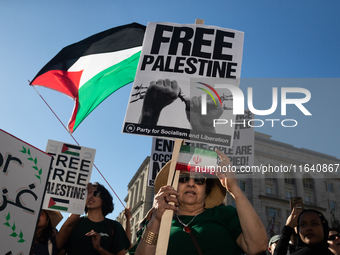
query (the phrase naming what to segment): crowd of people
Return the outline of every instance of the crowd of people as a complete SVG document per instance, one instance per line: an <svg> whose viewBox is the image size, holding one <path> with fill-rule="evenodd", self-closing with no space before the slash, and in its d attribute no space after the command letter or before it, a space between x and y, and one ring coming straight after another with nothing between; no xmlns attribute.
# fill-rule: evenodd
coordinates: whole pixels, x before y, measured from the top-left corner
<svg viewBox="0 0 340 255"><path fill-rule="evenodd" d="M138 255L155 255L162 216L166 210L172 210L174 215L172 220L167 255L210 254L269 254L280 255L293 254L297 255L312 254L333 254L340 255L340 233L338 229L329 227L327 221L321 212L311 209L303 210L299 204L294 207L280 235L272 236L269 241L263 224L247 198L237 184L235 173L229 172L210 175L185 171L180 171L177 191L171 186L166 186L171 161L161 169L155 180L155 194L153 206L141 222L137 241L133 247L131 241L130 222L131 214L128 208L125 209L126 223L126 232L121 224L105 217L114 210L113 199L108 190L102 185L98 183L88 184L87 189L88 193L85 210L85 216L71 214L58 232L55 228L62 218L59 212L42 209L30 254L35 255L47 255L77 254L86 255L107 254L122 255L128 253ZM227 191L235 201L236 208L222 204ZM221 167L230 165L229 158L217 149Z"/></svg>

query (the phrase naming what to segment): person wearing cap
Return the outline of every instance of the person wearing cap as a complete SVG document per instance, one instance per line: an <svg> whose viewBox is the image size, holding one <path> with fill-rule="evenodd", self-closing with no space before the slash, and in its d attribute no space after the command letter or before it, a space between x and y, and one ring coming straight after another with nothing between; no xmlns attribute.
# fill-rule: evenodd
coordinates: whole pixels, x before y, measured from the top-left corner
<svg viewBox="0 0 340 255"><path fill-rule="evenodd" d="M102 185L96 182L94 182L91 189L89 189L85 208L86 216L80 218L77 224L74 228L67 241L62 252L59 254L65 254L66 250L68 255L79 255L77 254L86 255L108 255L112 254L119 255L124 255L126 249L130 248L130 242L123 228L119 222L106 218L105 216L112 212L114 208L113 199L108 190Z"/></svg>
<svg viewBox="0 0 340 255"><path fill-rule="evenodd" d="M139 241L138 245L134 246L129 252L136 255L146 254L149 255L155 254L161 219L165 210L174 210L174 216L172 222L168 246L167 254L171 255L210 254L241 254L243 252L249 255L256 254L266 250L268 239L264 226L249 201L238 186L234 173L219 173L215 176L208 177L200 173L181 171L179 177L179 182L177 192L172 186L166 186L170 163L169 161L161 170L157 176L155 182L155 196L153 206L153 212L150 220L146 226ZM219 206L225 197L227 190L235 200L236 208L230 206ZM226 167L230 165L229 158L221 152L216 150L221 162L219 166Z"/></svg>
<svg viewBox="0 0 340 255"><path fill-rule="evenodd" d="M275 235L272 237L271 238L268 244L268 251L271 253L269 254L274 254L274 249L275 251L276 244L279 240L280 239L280 235Z"/></svg>
<svg viewBox="0 0 340 255"><path fill-rule="evenodd" d="M79 219L79 215L71 214L67 220L64 223L60 230L55 234L55 228L62 219L63 217L60 212L56 211L46 210L41 210L38 223L30 253L32 255L56 255L66 241L74 225L77 221Z"/></svg>
<svg viewBox="0 0 340 255"><path fill-rule="evenodd" d="M335 227L333 227L329 229L329 233L328 240L329 249L333 254L340 255L340 235L339 228Z"/></svg>

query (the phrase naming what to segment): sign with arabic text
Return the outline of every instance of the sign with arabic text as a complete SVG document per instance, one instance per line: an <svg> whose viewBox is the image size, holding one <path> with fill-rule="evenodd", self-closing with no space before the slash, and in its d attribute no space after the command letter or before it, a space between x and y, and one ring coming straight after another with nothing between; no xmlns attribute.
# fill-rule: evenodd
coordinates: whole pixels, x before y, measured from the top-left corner
<svg viewBox="0 0 340 255"><path fill-rule="evenodd" d="M1 193L0 204L0 222L1 226L0 237L1 242L0 249L0 254L17 254L28 255L32 244L46 185L51 160L51 156L27 143L0 129L0 171L1 175L0 182Z"/></svg>

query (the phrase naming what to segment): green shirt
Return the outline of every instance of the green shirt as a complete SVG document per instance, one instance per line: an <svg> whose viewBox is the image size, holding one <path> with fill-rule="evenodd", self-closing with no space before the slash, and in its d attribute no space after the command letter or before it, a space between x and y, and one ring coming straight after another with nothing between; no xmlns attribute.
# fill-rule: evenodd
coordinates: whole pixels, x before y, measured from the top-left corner
<svg viewBox="0 0 340 255"><path fill-rule="evenodd" d="M118 253L119 251L127 249L130 245L130 243L123 228L120 223L114 221L115 227L114 226L113 244L109 244L110 240L109 237L108 218L101 222L94 222L90 220L86 217L82 217L79 222L74 228L71 234L66 243L65 248L68 252L68 255L73 255L77 254L86 255L94 255L99 254L94 248L92 242L92 238L84 235L92 230L101 235L101 247L110 252L114 254Z"/></svg>
<svg viewBox="0 0 340 255"><path fill-rule="evenodd" d="M242 250L237 245L236 240L242 231L236 209L230 206L217 206L210 209L206 209L203 213L199 214L188 226L192 228L192 232L199 245L201 250L204 255L213 255L230 254L234 255L242 254ZM189 234L183 231L183 225L180 224L175 216L172 221L172 226L171 228L167 255L185 255L198 254L197 250ZM179 219L185 224L189 223L194 216L179 216ZM130 254L134 253L136 246L135 246L130 250Z"/></svg>

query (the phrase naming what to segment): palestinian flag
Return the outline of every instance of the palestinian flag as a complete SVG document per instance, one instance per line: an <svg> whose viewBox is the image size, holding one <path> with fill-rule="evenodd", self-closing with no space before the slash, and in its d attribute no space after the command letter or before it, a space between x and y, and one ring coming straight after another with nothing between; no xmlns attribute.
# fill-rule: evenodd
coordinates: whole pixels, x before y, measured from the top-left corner
<svg viewBox="0 0 340 255"><path fill-rule="evenodd" d="M176 170L195 172L200 172L204 173L213 174L217 165L217 158L218 156L216 152L204 149L202 149L187 145L182 145L180 150L179 155L176 166Z"/></svg>
<svg viewBox="0 0 340 255"><path fill-rule="evenodd" d="M68 211L69 204L69 200L56 198L51 197L47 208L52 209L64 211Z"/></svg>
<svg viewBox="0 0 340 255"><path fill-rule="evenodd" d="M74 110L68 125L69 132L72 133L79 125L101 102L118 89L134 80L140 55L145 30L145 26L136 23L132 23L127 25L116 27L94 35L74 44L68 46L64 48L49 62L44 66L34 78L30 85L38 85L50 88L66 94L75 100Z"/></svg>
<svg viewBox="0 0 340 255"><path fill-rule="evenodd" d="M63 144L61 152L62 153L75 156L79 157L81 148L82 147L78 146L67 144Z"/></svg>

